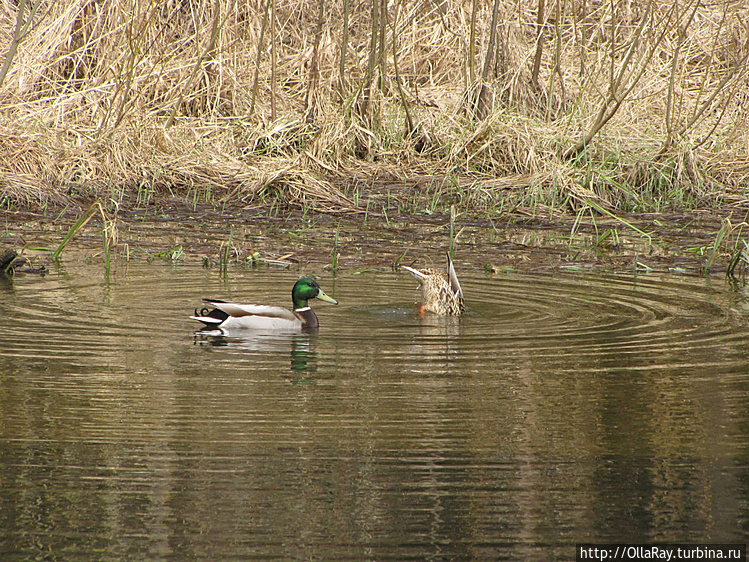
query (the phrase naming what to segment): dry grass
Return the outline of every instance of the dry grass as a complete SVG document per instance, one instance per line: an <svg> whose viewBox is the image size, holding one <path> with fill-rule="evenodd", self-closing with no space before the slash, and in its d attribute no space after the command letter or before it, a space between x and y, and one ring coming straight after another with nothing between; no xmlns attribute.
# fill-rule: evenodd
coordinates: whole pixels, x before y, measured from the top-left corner
<svg viewBox="0 0 749 562"><path fill-rule="evenodd" d="M634 211L684 207L748 206L749 7L733 0L714 3L615 0L547 3L545 13L531 0L468 3L446 2L350 3L267 0L134 2L121 0L13 1L0 5L0 40L6 52L0 89L0 200L5 207L57 204L102 198L125 204L170 194L216 204L256 205L273 199L330 212L361 210L362 205L344 194L343 186L349 178L389 173L415 185L434 177L452 178L444 183L445 200L485 211L505 204L577 208L588 201L605 208Z"/></svg>

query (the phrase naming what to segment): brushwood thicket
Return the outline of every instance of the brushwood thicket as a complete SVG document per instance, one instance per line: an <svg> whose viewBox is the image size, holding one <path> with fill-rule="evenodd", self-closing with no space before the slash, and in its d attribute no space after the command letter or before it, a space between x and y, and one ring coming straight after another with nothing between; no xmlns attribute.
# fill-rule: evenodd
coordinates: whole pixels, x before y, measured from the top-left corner
<svg viewBox="0 0 749 562"><path fill-rule="evenodd" d="M5 209L99 201L118 207L158 200L164 194L212 204L255 204L269 196L331 213L356 209L379 183L435 186L444 203L485 212L512 204L538 208L591 208L633 212L671 209L748 207L749 6L738 1L528 0L370 0L263 0L142 2L130 0L2 1L0 37L4 55L0 72L0 201Z"/></svg>

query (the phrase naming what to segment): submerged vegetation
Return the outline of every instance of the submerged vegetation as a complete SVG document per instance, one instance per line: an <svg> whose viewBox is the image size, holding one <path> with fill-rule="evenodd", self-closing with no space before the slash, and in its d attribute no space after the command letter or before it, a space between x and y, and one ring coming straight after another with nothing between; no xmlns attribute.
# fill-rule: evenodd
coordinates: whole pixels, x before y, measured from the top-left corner
<svg viewBox="0 0 749 562"><path fill-rule="evenodd" d="M5 55L0 69L1 205L6 208L89 204L100 199L111 210L141 207L176 198L194 206L292 205L328 212L388 213L396 200L399 210L429 214L451 208L488 217L520 208L547 216L584 211L619 213L703 208L729 210L748 207L749 8L743 2L593 1L498 0L369 2L264 0L137 2L118 0L23 0L3 3L1 31Z"/></svg>

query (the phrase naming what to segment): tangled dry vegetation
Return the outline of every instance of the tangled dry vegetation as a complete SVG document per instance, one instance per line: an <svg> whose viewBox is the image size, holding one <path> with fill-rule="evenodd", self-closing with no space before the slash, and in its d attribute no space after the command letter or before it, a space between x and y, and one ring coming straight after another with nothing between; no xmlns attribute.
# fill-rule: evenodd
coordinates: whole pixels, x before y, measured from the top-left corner
<svg viewBox="0 0 749 562"><path fill-rule="evenodd" d="M403 0L362 2L319 0L146 1L134 0L3 0L0 31L5 56L0 74L0 199L4 208L66 204L98 199L119 208L171 196L199 203L255 205L278 200L331 212L357 211L381 186L401 186L480 214L513 207L561 210L583 206L633 212L702 207L748 207L749 7L742 1L526 0Z"/></svg>

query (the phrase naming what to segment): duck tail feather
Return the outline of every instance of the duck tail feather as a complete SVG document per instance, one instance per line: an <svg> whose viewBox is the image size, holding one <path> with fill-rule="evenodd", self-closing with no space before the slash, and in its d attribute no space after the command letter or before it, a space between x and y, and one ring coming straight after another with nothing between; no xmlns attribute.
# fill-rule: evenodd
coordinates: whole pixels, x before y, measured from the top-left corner
<svg viewBox="0 0 749 562"><path fill-rule="evenodd" d="M462 297L462 289L459 282L457 275L454 268L453 262L448 252L447 255L447 260L448 264L447 269L448 276L450 283L450 285L455 295Z"/></svg>

